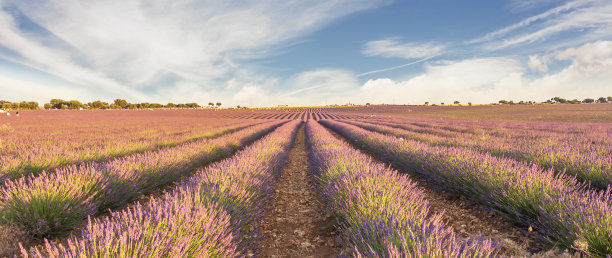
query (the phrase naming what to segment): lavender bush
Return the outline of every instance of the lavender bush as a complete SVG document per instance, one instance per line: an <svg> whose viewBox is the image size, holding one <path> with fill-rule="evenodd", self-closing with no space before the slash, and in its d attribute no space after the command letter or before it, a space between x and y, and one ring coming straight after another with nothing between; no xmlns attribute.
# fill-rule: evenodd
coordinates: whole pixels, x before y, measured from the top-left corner
<svg viewBox="0 0 612 258"><path fill-rule="evenodd" d="M604 190L612 184L612 149L604 144L594 145L590 140L585 142L582 134L575 134L560 136L549 133L544 135L540 134L535 135L511 131L510 137L483 136L479 135L475 136L468 133L446 132L433 128L415 128L406 125L384 122L368 122L346 121L344 122L369 130L439 146L470 148L499 157L507 157L526 162L532 162L544 168L553 168L560 173L565 173L576 176L580 181L587 182L597 189Z"/></svg>
<svg viewBox="0 0 612 258"><path fill-rule="evenodd" d="M153 198L148 203L117 212L113 212L110 216L98 219L91 219L78 237L71 237L63 244L48 242L43 246L29 250L22 249L22 254L27 257L197 257L241 257L256 253L257 249L255 245L260 238L258 228L261 213L270 202L271 194L280 170L286 159L300 122L294 121L284 125L255 143L241 151L231 158L215 163L183 181L159 199Z"/></svg>
<svg viewBox="0 0 612 258"><path fill-rule="evenodd" d="M446 228L439 214L430 214L428 202L424 198L424 193L406 177L380 163L375 162L365 155L336 139L320 125L313 121L308 121L306 129L310 147L309 154L311 163L315 169L318 188L328 205L327 210L338 218L343 235L357 257L400 257L404 256L427 257L492 257L497 255L500 245L497 241L480 237L463 240L450 229Z"/></svg>
<svg viewBox="0 0 612 258"><path fill-rule="evenodd" d="M41 237L53 237L61 234L81 223L89 216L110 208L118 207L136 199L140 195L148 193L160 186L177 180L201 166L228 156L235 152L238 148L256 140L279 126L283 122L274 122L255 126L212 140L203 140L173 148L140 154L111 161L107 163L95 163L62 169L50 176L45 173L38 176L33 176L9 183L0 189L0 218L5 222L14 223L29 230L31 234Z"/></svg>
<svg viewBox="0 0 612 258"><path fill-rule="evenodd" d="M601 192L588 189L574 178L563 174L555 174L553 170L544 170L532 165L505 158L500 158L463 148L432 146L426 144L371 132L351 125L326 120L321 122L349 139L352 143L379 155L386 160L426 178L447 190L459 195L464 195L491 207L513 220L526 226L531 226L545 236L551 243L567 248L571 248L590 255L603 256L612 254L612 193L611 189Z"/></svg>

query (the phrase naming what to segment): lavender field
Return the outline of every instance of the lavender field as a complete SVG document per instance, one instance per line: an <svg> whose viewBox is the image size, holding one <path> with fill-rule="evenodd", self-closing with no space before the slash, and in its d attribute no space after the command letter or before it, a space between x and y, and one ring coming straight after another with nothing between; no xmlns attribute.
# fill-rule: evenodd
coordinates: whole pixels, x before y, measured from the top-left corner
<svg viewBox="0 0 612 258"><path fill-rule="evenodd" d="M529 119L526 114L490 119L489 110L475 108L469 117L450 117L472 107L459 107L436 117L427 107L389 106L278 108L247 110L224 109L79 111L23 111L19 117L0 116L0 256L35 257L331 257L559 257L604 257L612 255L612 124L605 119L595 123L593 117L611 117L612 104L594 104L586 119L569 118L561 108L548 119ZM514 112L511 107L497 107L507 114Z"/></svg>

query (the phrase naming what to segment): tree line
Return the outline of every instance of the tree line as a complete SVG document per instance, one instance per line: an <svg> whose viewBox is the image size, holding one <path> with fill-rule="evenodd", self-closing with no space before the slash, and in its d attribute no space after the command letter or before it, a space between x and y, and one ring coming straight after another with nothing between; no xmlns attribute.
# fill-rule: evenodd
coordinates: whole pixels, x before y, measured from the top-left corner
<svg viewBox="0 0 612 258"><path fill-rule="evenodd" d="M140 103L130 103L123 99L116 99L111 103L98 100L91 102L85 103L75 100L51 99L49 103L45 103L42 108L47 110L54 109L72 110L91 109L148 109L171 108L187 109L188 108L202 108L198 103L182 103L176 104L171 102L166 104L144 102ZM38 102L32 101L11 102L9 101L0 100L0 108L7 110L32 110L41 109ZM215 102L217 103L210 102L208 106L215 107L219 107L223 104L220 102Z"/></svg>
<svg viewBox="0 0 612 258"><path fill-rule="evenodd" d="M569 104L590 103L603 103L612 102L612 96L608 96L610 97L601 97L597 99L589 98L583 99L582 101L576 100L578 99L568 100L563 98L557 97L552 98L546 101L546 103L553 104L551 103Z"/></svg>
<svg viewBox="0 0 612 258"><path fill-rule="evenodd" d="M39 109L39 105L38 102L32 101L11 102L9 101L0 100L0 108L7 110L11 110L24 109L32 110Z"/></svg>
<svg viewBox="0 0 612 258"><path fill-rule="evenodd" d="M574 99L570 100L559 97L554 97L543 102L541 103L544 104L569 104L592 103L603 103L612 102L612 96L608 96L610 97L601 97L597 99L591 98L586 98L582 100ZM516 103L512 101L502 100L501 100L497 103L502 104L536 104L536 102L528 101L529 102L521 101L520 101Z"/></svg>

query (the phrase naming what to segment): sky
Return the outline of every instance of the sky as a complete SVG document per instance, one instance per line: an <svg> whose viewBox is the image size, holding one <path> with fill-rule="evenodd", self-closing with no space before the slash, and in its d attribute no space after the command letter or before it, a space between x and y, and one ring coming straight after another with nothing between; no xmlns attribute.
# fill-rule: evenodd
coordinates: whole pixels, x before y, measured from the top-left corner
<svg viewBox="0 0 612 258"><path fill-rule="evenodd" d="M371 0L234 1L152 0L55 0L0 0L0 99L12 101L33 100L43 104L54 98L83 101L125 99L129 102L186 103L222 102L224 106L249 106L359 104L414 104L452 102L492 103L502 99L543 101L556 96L571 99L595 98L612 95L612 0L465 0Z"/></svg>

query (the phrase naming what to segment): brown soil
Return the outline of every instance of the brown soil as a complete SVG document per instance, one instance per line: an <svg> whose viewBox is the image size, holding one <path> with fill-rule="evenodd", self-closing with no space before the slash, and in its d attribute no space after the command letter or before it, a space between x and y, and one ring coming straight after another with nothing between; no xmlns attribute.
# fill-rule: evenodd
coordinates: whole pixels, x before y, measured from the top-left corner
<svg viewBox="0 0 612 258"><path fill-rule="evenodd" d="M29 245L32 240L32 237L28 235L26 231L18 227L12 225L4 224L0 226L0 257L11 257L19 253L20 249L18 244L21 242L26 245Z"/></svg>
<svg viewBox="0 0 612 258"><path fill-rule="evenodd" d="M483 233L485 237L498 239L503 242L503 247L500 254L507 256L531 256L532 253L541 252L545 247L534 232L530 232L527 228L523 229L515 225L510 221L487 208L472 201L467 199L454 196L436 187L424 180L416 177L400 168L393 166L393 168L401 172L415 182L420 189L425 193L425 198L430 204L430 211L433 213L441 213L446 224L453 229L460 236L465 237L478 236ZM342 136L333 131L328 129L337 139L346 140ZM370 155L376 160L383 163L387 163L374 155Z"/></svg>
<svg viewBox="0 0 612 258"><path fill-rule="evenodd" d="M309 174L304 126L302 125L299 129L295 142L289 154L289 161L282 171L275 193L273 204L267 212L262 226L265 237L262 242L262 256L267 257L334 257L341 253L341 249L337 241L336 232L333 219L321 209L322 205L313 189Z"/></svg>

